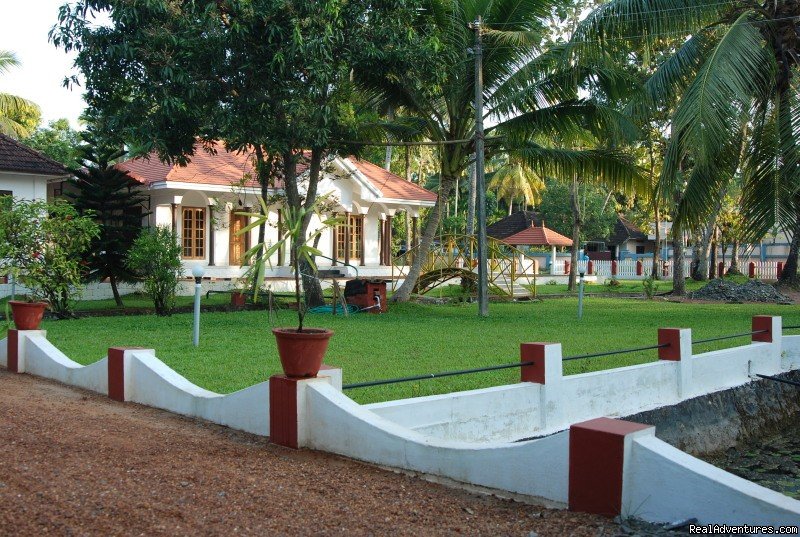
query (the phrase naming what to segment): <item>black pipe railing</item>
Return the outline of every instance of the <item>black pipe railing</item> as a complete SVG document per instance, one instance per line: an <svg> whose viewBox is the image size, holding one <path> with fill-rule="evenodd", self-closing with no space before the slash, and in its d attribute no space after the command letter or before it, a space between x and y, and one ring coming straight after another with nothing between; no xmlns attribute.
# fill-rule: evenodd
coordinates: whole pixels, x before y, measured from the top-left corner
<svg viewBox="0 0 800 537"><path fill-rule="evenodd" d="M800 388L800 382L793 381L786 379L782 379L777 377L766 375L756 374L756 376L761 378L770 380L795 386Z"/></svg>
<svg viewBox="0 0 800 537"><path fill-rule="evenodd" d="M342 386L342 389L351 389L406 382L446 377L498 370L534 365L534 361L527 361L516 363L490 366L479 368L433 373L421 375L357 383L346 384Z"/></svg>
<svg viewBox="0 0 800 537"><path fill-rule="evenodd" d="M667 343L660 344L642 347L620 350L586 354L563 357L561 361L566 361L582 359L605 356L628 353L664 348L671 345Z"/></svg>
<svg viewBox="0 0 800 537"><path fill-rule="evenodd" d="M793 325L791 326L785 326L781 327L785 330L794 329L800 329L800 325Z"/></svg>
<svg viewBox="0 0 800 537"><path fill-rule="evenodd" d="M704 339L700 340L692 341L692 345L724 340L744 337L748 337L753 335L770 332L764 328L763 330L759 330L737 334Z"/></svg>
<svg viewBox="0 0 800 537"><path fill-rule="evenodd" d="M460 370L450 371L405 377L347 384L343 385L342 389L353 389L408 382L484 372L515 368L525 366L535 365L533 361L523 362ZM562 358L562 362L583 359L653 350L669 347L669 343L611 351L568 356ZM692 341L692 345L755 335L769 332L769 330L757 330L749 332L700 340Z"/></svg>

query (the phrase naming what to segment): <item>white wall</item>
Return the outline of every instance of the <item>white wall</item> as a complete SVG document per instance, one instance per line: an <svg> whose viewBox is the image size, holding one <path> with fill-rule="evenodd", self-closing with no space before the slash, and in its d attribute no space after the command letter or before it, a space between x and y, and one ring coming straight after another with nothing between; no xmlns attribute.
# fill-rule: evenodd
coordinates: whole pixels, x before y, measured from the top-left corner
<svg viewBox="0 0 800 537"><path fill-rule="evenodd" d="M736 476L687 454L652 436L644 436L633 440L631 451L626 461L623 501L623 516L633 516L655 522L672 522L689 518L697 518L700 524L753 525L797 525L800 520L800 502L779 493Z"/></svg>
<svg viewBox="0 0 800 537"><path fill-rule="evenodd" d="M0 171L0 190L7 190L11 191L14 197L30 200L45 200L47 197L47 180L52 177L30 174Z"/></svg>
<svg viewBox="0 0 800 537"><path fill-rule="evenodd" d="M447 477L462 482L524 494L563 504L567 502L568 458L568 431L532 441L510 443L498 442L487 442L479 444L435 439L391 422L364 408L342 394L335 387L323 382L309 382L300 384L305 391L305 413L300 420L301 434L307 446L374 463Z"/></svg>

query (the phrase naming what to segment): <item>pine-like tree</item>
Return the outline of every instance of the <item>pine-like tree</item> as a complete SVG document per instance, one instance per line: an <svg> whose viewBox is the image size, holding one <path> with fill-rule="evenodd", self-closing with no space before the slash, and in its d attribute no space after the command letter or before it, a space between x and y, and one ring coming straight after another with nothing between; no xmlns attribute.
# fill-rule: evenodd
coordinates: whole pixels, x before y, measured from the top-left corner
<svg viewBox="0 0 800 537"><path fill-rule="evenodd" d="M117 307L124 307L118 289L118 283L134 281L136 276L126 267L127 253L140 231L143 217L147 216L147 198L137 189L138 183L126 173L114 167L115 161L124 155L125 151L114 147L90 129L81 135L83 142L78 149L79 159L83 164L82 168L74 169L73 188L65 193L81 214L91 211L101 227L100 235L93 241L91 250L86 260L88 270L87 281L109 280Z"/></svg>

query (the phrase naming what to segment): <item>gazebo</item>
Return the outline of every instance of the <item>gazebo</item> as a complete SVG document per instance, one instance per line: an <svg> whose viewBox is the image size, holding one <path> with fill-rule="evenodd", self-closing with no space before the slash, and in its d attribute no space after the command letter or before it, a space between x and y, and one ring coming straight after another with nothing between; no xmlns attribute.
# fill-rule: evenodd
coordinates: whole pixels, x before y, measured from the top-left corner
<svg viewBox="0 0 800 537"><path fill-rule="evenodd" d="M534 225L504 238L503 241L513 246L549 246L552 248L551 255L551 267L554 266L556 259L556 252L558 247L573 246L573 241L557 232L546 227L543 221L539 227Z"/></svg>

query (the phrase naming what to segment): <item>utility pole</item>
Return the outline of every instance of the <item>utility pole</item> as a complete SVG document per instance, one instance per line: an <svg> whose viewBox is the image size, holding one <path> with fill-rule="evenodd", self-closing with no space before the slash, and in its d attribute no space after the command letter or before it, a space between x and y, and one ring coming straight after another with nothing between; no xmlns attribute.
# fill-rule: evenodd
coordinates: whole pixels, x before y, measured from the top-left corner
<svg viewBox="0 0 800 537"><path fill-rule="evenodd" d="M484 151L483 101L482 50L481 25L482 21L480 15L471 27L475 32L474 54L475 58L475 119L476 123L474 140L475 146L476 195L476 212L478 243L477 253L478 261L478 280L477 285L479 316L488 317L488 277L486 219Z"/></svg>

